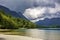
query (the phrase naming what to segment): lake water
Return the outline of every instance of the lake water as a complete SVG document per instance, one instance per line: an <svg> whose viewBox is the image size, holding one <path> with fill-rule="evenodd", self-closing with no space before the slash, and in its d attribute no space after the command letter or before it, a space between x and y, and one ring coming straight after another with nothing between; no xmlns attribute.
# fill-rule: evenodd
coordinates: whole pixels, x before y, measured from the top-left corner
<svg viewBox="0 0 60 40"><path fill-rule="evenodd" d="M40 38L44 40L60 40L60 30L56 30L54 29L55 30L50 29L52 30L48 29L50 30L45 29L47 30L39 29L29 29L27 30L26 31L26 35L32 37L36 38Z"/></svg>

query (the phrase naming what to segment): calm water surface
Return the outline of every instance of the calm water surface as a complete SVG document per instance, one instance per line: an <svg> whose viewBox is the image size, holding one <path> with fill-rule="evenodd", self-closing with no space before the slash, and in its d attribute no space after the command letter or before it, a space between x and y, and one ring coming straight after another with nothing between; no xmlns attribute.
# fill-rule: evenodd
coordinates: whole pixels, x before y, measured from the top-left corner
<svg viewBox="0 0 60 40"><path fill-rule="evenodd" d="M60 40L60 30L49 30L45 29L47 30L39 29L30 29L26 30L26 35L31 37L44 39L45 40Z"/></svg>

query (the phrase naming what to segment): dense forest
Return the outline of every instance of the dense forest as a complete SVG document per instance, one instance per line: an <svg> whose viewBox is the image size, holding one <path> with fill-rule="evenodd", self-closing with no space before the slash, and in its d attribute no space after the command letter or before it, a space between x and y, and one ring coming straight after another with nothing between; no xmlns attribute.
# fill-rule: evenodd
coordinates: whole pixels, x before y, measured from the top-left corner
<svg viewBox="0 0 60 40"><path fill-rule="evenodd" d="M0 29L12 29L25 28L60 28L60 26L56 25L46 26L36 25L38 24L33 23L28 20L21 18L17 18L5 13L3 10L0 10Z"/></svg>
<svg viewBox="0 0 60 40"><path fill-rule="evenodd" d="M36 28L37 26L37 25L33 23L28 20L20 18L17 18L10 15L7 15L4 11L0 10L0 29L12 29L25 28Z"/></svg>

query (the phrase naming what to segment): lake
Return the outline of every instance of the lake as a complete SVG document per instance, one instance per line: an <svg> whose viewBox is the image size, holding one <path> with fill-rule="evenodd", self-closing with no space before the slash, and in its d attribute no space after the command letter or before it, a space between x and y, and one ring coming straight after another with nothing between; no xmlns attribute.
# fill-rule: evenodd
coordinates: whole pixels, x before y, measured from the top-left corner
<svg viewBox="0 0 60 40"><path fill-rule="evenodd" d="M40 38L44 40L60 40L60 30L56 29L27 29L26 32L26 36L37 38Z"/></svg>

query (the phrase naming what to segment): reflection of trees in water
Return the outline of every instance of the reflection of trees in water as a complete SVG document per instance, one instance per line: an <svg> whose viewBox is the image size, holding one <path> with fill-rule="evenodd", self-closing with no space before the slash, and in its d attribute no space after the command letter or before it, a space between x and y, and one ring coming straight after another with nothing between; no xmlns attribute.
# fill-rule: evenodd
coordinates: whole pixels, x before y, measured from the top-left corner
<svg viewBox="0 0 60 40"><path fill-rule="evenodd" d="M5 38L0 38L0 40L5 40Z"/></svg>

